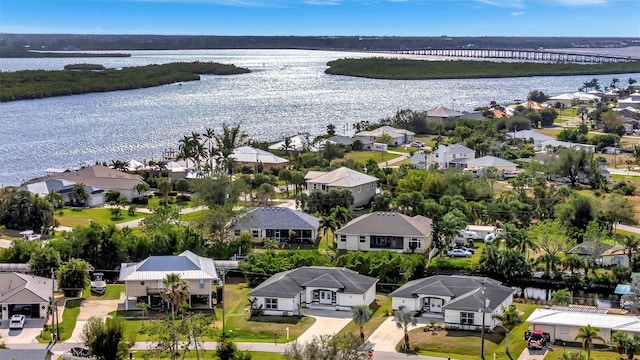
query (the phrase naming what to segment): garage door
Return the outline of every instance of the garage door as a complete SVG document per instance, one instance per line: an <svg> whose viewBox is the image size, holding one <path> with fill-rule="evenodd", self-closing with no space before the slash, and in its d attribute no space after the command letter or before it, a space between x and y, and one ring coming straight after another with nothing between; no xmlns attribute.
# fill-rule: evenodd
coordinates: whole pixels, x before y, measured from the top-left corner
<svg viewBox="0 0 640 360"><path fill-rule="evenodd" d="M551 325L541 325L537 324L533 326L534 331L535 330L541 330L546 333L549 333L551 338L552 343L554 341L556 337L555 330L555 326Z"/></svg>
<svg viewBox="0 0 640 360"><path fill-rule="evenodd" d="M30 318L39 318L40 314L39 308L39 304L15 304L13 305L9 305L9 316L16 314L22 314Z"/></svg>

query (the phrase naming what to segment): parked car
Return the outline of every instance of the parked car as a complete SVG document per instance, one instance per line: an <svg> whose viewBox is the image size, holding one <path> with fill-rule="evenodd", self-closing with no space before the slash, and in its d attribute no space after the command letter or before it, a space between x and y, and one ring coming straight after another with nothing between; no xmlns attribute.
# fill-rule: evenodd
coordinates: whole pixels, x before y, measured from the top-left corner
<svg viewBox="0 0 640 360"><path fill-rule="evenodd" d="M453 249L449 251L448 250L447 255L450 257L471 257L472 255L472 253L465 250L459 249Z"/></svg>
<svg viewBox="0 0 640 360"><path fill-rule="evenodd" d="M550 340L550 334L545 333L541 330L534 330L530 332L527 340L527 348L532 349L543 349Z"/></svg>
<svg viewBox="0 0 640 360"><path fill-rule="evenodd" d="M63 354L62 359L65 360L81 360L92 359L95 357L90 356L89 350L85 348L79 347L73 347Z"/></svg>
<svg viewBox="0 0 640 360"><path fill-rule="evenodd" d="M21 314L16 314L11 317L9 327L11 329L23 329L26 321L26 316Z"/></svg>
<svg viewBox="0 0 640 360"><path fill-rule="evenodd" d="M460 249L468 252L472 254L472 255L475 254L475 249L469 247L461 246L457 246L456 249Z"/></svg>

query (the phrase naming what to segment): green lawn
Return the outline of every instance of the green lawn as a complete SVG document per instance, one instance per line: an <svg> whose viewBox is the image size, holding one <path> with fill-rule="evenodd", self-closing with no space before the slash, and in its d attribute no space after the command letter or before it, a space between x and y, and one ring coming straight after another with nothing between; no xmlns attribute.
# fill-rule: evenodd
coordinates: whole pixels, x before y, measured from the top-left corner
<svg viewBox="0 0 640 360"><path fill-rule="evenodd" d="M555 345L552 349L548 350L544 358L546 360L556 360L561 357L564 351L568 353L582 352L586 360L586 352L582 348L576 347L571 347L567 346L566 349L562 346ZM607 350L591 349L591 360L618 360L623 358L614 350Z"/></svg>
<svg viewBox="0 0 640 360"><path fill-rule="evenodd" d="M283 360L283 355L278 353L262 352L249 352L252 360ZM204 351L204 356L200 355L200 359L216 359L215 351ZM196 353L193 351L189 351L183 359L197 359ZM142 359L145 352L141 351L133 351L134 359ZM169 355L161 357L154 357L154 359L170 359Z"/></svg>
<svg viewBox="0 0 640 360"><path fill-rule="evenodd" d="M274 332L278 343L283 343L287 341L286 334L286 329L289 328L289 341L296 339L299 336L315 322L315 319L311 317L283 316L264 316L257 318L249 318L249 311L248 294L251 289L247 287L245 283L225 285L224 293L226 314L225 319L226 322L225 327L230 337L237 342L274 342Z"/></svg>
<svg viewBox="0 0 640 360"><path fill-rule="evenodd" d="M434 333L424 332L421 327L410 332L410 341L412 349L416 349L418 354L445 358L449 358L453 357L457 359L468 360L477 360L478 358L481 346L481 337L479 332L467 331L451 331L441 330ZM500 327L494 333L486 334L485 341L485 356L492 357L495 352L496 359L505 360L510 359L505 352L505 339ZM511 355L516 358L521 354L527 343L523 340L524 333L529 326L525 321L512 330L509 336L509 350ZM535 305L521 304L516 304L517 308L521 312L520 316L524 320L531 314L536 307ZM403 342L401 340L399 347Z"/></svg>
<svg viewBox="0 0 640 360"><path fill-rule="evenodd" d="M83 208L66 208L62 210L62 216L60 210L55 212L55 218L59 221L60 225L69 227L86 226L90 224L90 220L102 226L124 222L144 217L145 214L137 212L133 217L129 216L126 209L122 209L121 218L117 220L112 219L112 216L109 209L105 208L91 208L87 209Z"/></svg>
<svg viewBox="0 0 640 360"><path fill-rule="evenodd" d="M399 157L397 154L382 153L377 151L352 151L344 155L346 159L350 159L365 164L369 159L373 159L377 163L381 163Z"/></svg>
<svg viewBox="0 0 640 360"><path fill-rule="evenodd" d="M467 267L479 261L480 256L482 252L486 246L483 241L477 241L473 243L475 252L471 257L467 258L455 258L436 256L432 259L430 264L435 264L436 262L439 264L449 264L449 267L453 267L458 268Z"/></svg>
<svg viewBox="0 0 640 360"><path fill-rule="evenodd" d="M191 222L195 222L200 220L204 218L209 210L198 210L200 211L195 211L190 213L184 214L179 215L179 219L183 221Z"/></svg>
<svg viewBox="0 0 640 360"><path fill-rule="evenodd" d="M175 203L170 205L186 208L189 207L193 207L194 205L193 201L189 200L190 201L175 201L175 197L169 197L169 199L174 199ZM144 207L152 208L160 206L160 200L163 198L160 196L155 196L151 198L150 198L147 205Z"/></svg>
<svg viewBox="0 0 640 360"><path fill-rule="evenodd" d="M364 329L365 337L368 338L387 318L387 313L391 314L391 298L384 294L377 294L374 303L370 306L373 312L370 320L365 324ZM336 336L340 336L348 334L353 334L357 337L359 337L359 327L351 320Z"/></svg>
<svg viewBox="0 0 640 360"><path fill-rule="evenodd" d="M71 335L76 324L76 321L80 311L80 305L84 299L80 299L68 300L65 306L59 326L60 337L59 342L65 341L70 338ZM42 334L36 338L41 343L48 343L51 338L51 333L47 326L45 326L45 330L40 333Z"/></svg>
<svg viewBox="0 0 640 360"><path fill-rule="evenodd" d="M125 291L125 284L108 284L105 294L100 296L91 293L89 288L84 289L82 296L87 299L96 300L116 300L120 298L120 294Z"/></svg>
<svg viewBox="0 0 640 360"><path fill-rule="evenodd" d="M405 153L415 152L419 150L421 150L421 148L417 147L407 146L405 149L404 145L399 145L401 146L388 146L388 150L391 151L393 151Z"/></svg>

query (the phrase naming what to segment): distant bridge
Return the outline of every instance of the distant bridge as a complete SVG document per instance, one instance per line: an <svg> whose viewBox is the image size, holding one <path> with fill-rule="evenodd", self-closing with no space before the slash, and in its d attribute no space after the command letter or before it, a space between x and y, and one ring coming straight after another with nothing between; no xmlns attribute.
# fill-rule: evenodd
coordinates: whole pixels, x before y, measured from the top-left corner
<svg viewBox="0 0 640 360"><path fill-rule="evenodd" d="M410 49L370 51L371 52L398 54L448 57L471 58L506 59L551 62L586 63L634 62L640 60L640 56L631 56L581 52L574 51L552 50L537 49L533 50L523 49L446 49Z"/></svg>

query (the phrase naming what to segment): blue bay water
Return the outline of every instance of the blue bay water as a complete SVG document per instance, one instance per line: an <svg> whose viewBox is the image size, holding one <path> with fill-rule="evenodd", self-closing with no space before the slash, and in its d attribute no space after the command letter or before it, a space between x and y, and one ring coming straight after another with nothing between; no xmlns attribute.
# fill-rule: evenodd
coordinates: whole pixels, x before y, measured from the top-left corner
<svg viewBox="0 0 640 360"><path fill-rule="evenodd" d="M14 71L25 69L62 69L64 65L72 63L96 63L115 68L181 61L212 61L233 64L251 69L253 73L233 76L202 76L202 80L145 89L90 94L0 103L0 186L15 185L42 174L47 167L73 167L97 161L160 159L164 149L177 148L177 142L183 135L203 131L207 127L219 129L223 123L241 123L244 131L254 138L273 141L299 132L309 132L314 135L325 133L327 124L334 124L340 133L351 132L351 125L362 120L373 122L392 115L400 109L424 110L440 104L462 111L486 104L493 100L502 103L525 98L530 90L540 90L553 95L565 92L575 92L581 84L595 76L541 77L463 80L422 80L410 81L378 80L325 75L326 62L337 58L373 56L369 54L296 50L186 50L182 51L131 51L130 58L51 59L0 59L0 71ZM618 77L623 85L630 76L640 81L640 74L596 75L602 85L608 85L613 77Z"/></svg>

